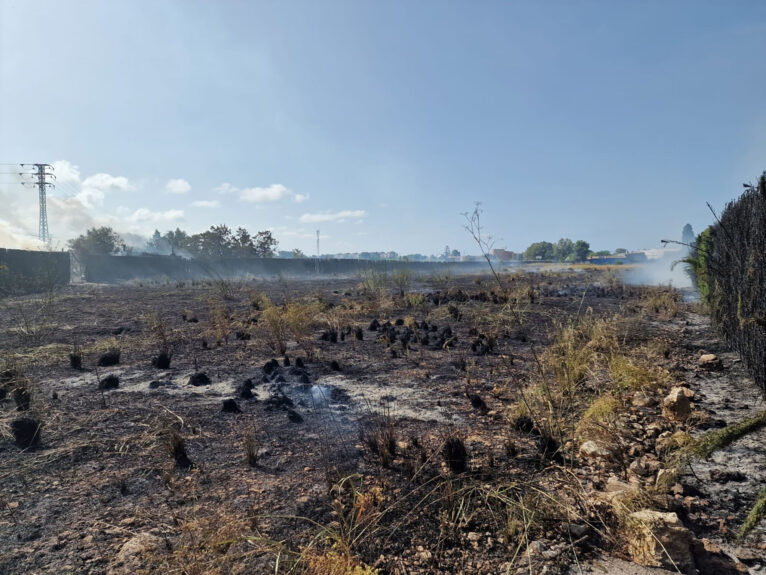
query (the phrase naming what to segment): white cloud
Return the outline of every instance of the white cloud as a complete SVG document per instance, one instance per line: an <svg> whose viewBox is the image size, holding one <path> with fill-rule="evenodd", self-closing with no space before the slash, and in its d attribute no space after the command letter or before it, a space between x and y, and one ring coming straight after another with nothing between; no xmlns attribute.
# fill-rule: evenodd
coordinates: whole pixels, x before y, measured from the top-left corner
<svg viewBox="0 0 766 575"><path fill-rule="evenodd" d="M54 161L52 165L57 184L80 184L80 172L79 167L65 160Z"/></svg>
<svg viewBox="0 0 766 575"><path fill-rule="evenodd" d="M191 186L187 180L181 179L170 179L165 186L165 192L172 194L183 194L187 193L191 190Z"/></svg>
<svg viewBox="0 0 766 575"><path fill-rule="evenodd" d="M298 194L293 191L282 184L274 184L264 187L257 186L241 189L231 185L230 183L222 183L213 190L220 194L238 194L240 201L252 203L262 203L275 202L287 199L291 199L296 203L301 203L309 199L309 194Z"/></svg>
<svg viewBox="0 0 766 575"><path fill-rule="evenodd" d="M223 183L215 188L214 187L214 191L220 194L224 194L235 193L239 189L233 186L229 183Z"/></svg>
<svg viewBox="0 0 766 575"><path fill-rule="evenodd" d="M368 213L364 210L343 210L338 212L310 213L305 213L298 219L303 223L314 223L335 221L336 222L341 222L348 218L364 218Z"/></svg>
<svg viewBox="0 0 766 575"><path fill-rule="evenodd" d="M240 200L253 203L274 202L292 196L294 193L282 184L274 184L267 187L255 187L243 189L239 193Z"/></svg>
<svg viewBox="0 0 766 575"><path fill-rule="evenodd" d="M191 202L192 207L207 208L215 208L220 206L220 202L216 200L200 200Z"/></svg>
<svg viewBox="0 0 766 575"><path fill-rule="evenodd" d="M126 177L120 176L115 176L105 173L99 173L89 177L82 181L82 187L85 188L92 187L104 191L110 191L114 190L119 191L128 191L134 189Z"/></svg>
<svg viewBox="0 0 766 575"><path fill-rule="evenodd" d="M303 239L316 239L316 232L312 230L310 231L303 228L297 228L295 229L284 226L275 226L268 229L271 231L278 237L293 237ZM331 237L323 234L319 237L323 239Z"/></svg>
<svg viewBox="0 0 766 575"><path fill-rule="evenodd" d="M89 177L82 181L80 191L76 196L85 206L92 207L102 206L106 192L115 191L127 191L133 189L127 178L120 176L114 176L104 173L100 173Z"/></svg>
<svg viewBox="0 0 766 575"><path fill-rule="evenodd" d="M169 210L162 212L154 212L146 208L140 208L126 218L132 222L148 222L171 221L182 219L184 216L183 210Z"/></svg>

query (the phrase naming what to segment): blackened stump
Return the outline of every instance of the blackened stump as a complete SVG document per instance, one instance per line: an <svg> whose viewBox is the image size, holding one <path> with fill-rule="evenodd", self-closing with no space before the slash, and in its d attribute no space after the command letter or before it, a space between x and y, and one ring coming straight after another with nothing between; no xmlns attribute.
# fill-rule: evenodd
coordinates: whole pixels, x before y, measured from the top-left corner
<svg viewBox="0 0 766 575"><path fill-rule="evenodd" d="M11 422L11 430L13 434L15 443L20 449L33 449L39 446L41 431L40 433L41 426L40 422L32 418L22 417Z"/></svg>
<svg viewBox="0 0 766 575"><path fill-rule="evenodd" d="M330 368L335 371L340 371L341 369L339 364L336 360L332 360L330 364Z"/></svg>
<svg viewBox="0 0 766 575"><path fill-rule="evenodd" d="M445 442L443 450L443 454L445 461L452 472L457 474L465 472L468 467L468 452L462 439L458 437L453 436L448 438Z"/></svg>
<svg viewBox="0 0 766 575"><path fill-rule="evenodd" d="M304 368L304 362L302 358L298 357L295 361L295 366L299 368Z"/></svg>
<svg viewBox="0 0 766 575"><path fill-rule="evenodd" d="M76 370L82 370L82 355L79 353L70 353L69 356L70 367Z"/></svg>
<svg viewBox="0 0 766 575"><path fill-rule="evenodd" d="M170 440L170 450L175 462L176 467L183 469L188 469L194 465L188 456L183 439L176 433L172 433Z"/></svg>

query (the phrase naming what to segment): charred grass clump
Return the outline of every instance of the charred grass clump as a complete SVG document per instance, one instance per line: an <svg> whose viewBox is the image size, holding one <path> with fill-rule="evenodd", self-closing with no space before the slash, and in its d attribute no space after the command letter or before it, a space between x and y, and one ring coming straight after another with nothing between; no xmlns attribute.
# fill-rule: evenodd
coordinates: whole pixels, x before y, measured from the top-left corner
<svg viewBox="0 0 766 575"><path fill-rule="evenodd" d="M166 322L158 312L153 312L144 317L157 350L157 355L153 357L151 362L153 367L164 370L169 369L172 357L169 329Z"/></svg>
<svg viewBox="0 0 766 575"><path fill-rule="evenodd" d="M174 462L175 467L180 469L187 470L193 467L193 463L189 457L184 439L177 431L173 431L169 434L168 443L168 451Z"/></svg>
<svg viewBox="0 0 766 575"><path fill-rule="evenodd" d="M108 367L120 364L121 350L118 348L109 348L107 351L100 355L97 364L100 367Z"/></svg>
<svg viewBox="0 0 766 575"><path fill-rule="evenodd" d="M389 467L392 463L397 453L397 438L395 428L395 423L389 411L384 412L371 414L360 426L360 440L370 453L378 462L382 467Z"/></svg>

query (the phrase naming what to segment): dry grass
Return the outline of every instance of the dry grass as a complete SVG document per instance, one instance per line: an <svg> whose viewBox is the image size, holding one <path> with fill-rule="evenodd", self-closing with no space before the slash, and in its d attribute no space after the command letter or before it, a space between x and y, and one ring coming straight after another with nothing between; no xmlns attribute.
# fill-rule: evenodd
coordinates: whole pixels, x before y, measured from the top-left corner
<svg viewBox="0 0 766 575"><path fill-rule="evenodd" d="M644 308L663 317L675 318L680 311L680 295L677 291L667 288L651 288L648 296L643 303Z"/></svg>
<svg viewBox="0 0 766 575"><path fill-rule="evenodd" d="M670 381L670 376L667 370L657 367L644 365L637 360L621 355L616 355L610 359L608 366L612 386L615 390L624 391L653 390L667 385Z"/></svg>
<svg viewBox="0 0 766 575"><path fill-rule="evenodd" d="M306 566L304 571L304 575L377 575L378 571L360 563L353 558L347 555L333 551L322 554L315 554L307 553L305 558Z"/></svg>

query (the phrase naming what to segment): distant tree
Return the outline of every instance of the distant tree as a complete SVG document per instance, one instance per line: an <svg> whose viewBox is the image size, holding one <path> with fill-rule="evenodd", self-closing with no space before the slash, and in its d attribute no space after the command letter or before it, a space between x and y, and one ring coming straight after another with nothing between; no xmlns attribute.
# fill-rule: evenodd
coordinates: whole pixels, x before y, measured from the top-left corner
<svg viewBox="0 0 766 575"><path fill-rule="evenodd" d="M151 238L147 241L146 246L147 251L154 252L160 251L165 243L159 230L155 229L155 230Z"/></svg>
<svg viewBox="0 0 766 575"><path fill-rule="evenodd" d="M598 257L602 257L611 255L611 252L608 250L601 250L594 252L593 255Z"/></svg>
<svg viewBox="0 0 766 575"><path fill-rule="evenodd" d="M572 240L568 238L560 238L554 247L553 258L559 261L566 261L573 254L574 250L574 244Z"/></svg>
<svg viewBox="0 0 766 575"><path fill-rule="evenodd" d="M590 247L589 243L583 240L577 240L574 244L573 256L575 261L584 261L588 256L590 252Z"/></svg>
<svg viewBox="0 0 766 575"><path fill-rule="evenodd" d="M168 231L162 236L169 246L171 253L175 254L179 251L193 251L193 248L191 238L183 229L178 228L174 231Z"/></svg>
<svg viewBox="0 0 766 575"><path fill-rule="evenodd" d="M451 257L455 258L459 258L461 256L461 252L456 249L453 249L451 252Z"/></svg>
<svg viewBox="0 0 766 575"><path fill-rule="evenodd" d="M291 253L292 253L292 257L296 259L302 259L306 258L306 256L300 249L296 248L294 248Z"/></svg>
<svg viewBox="0 0 766 575"><path fill-rule="evenodd" d="M536 242L530 245L524 252L524 258L527 260L534 260L538 259L545 260L552 260L554 256L554 245L549 242L541 241L543 242Z"/></svg>
<svg viewBox="0 0 766 575"><path fill-rule="evenodd" d="M232 239L232 245L233 255L240 257L245 257L255 255L255 247L252 236L250 234L245 228L240 227L235 232Z"/></svg>
<svg viewBox="0 0 766 575"><path fill-rule="evenodd" d="M613 252L616 254L623 254L627 253L627 249L623 248L618 248Z"/></svg>
<svg viewBox="0 0 766 575"><path fill-rule="evenodd" d="M278 242L272 235L271 231L265 230L267 231L259 231L254 237L254 256L262 258L270 258L274 257L278 243Z"/></svg>
<svg viewBox="0 0 766 575"><path fill-rule="evenodd" d="M235 243L234 237L230 228L224 224L215 226L211 226L209 230L200 234L195 234L191 239L191 245L195 254L202 257L209 258L224 257L232 255Z"/></svg>
<svg viewBox="0 0 766 575"><path fill-rule="evenodd" d="M110 227L94 228L85 231L87 232L69 241L69 248L76 253L85 254L115 255L127 252L127 247L121 236Z"/></svg>

